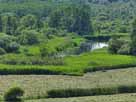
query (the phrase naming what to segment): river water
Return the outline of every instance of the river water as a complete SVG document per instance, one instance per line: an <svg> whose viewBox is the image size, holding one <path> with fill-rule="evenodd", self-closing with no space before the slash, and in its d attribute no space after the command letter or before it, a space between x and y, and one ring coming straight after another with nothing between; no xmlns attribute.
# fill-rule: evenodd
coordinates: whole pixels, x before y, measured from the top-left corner
<svg viewBox="0 0 136 102"><path fill-rule="evenodd" d="M108 44L104 42L95 42L90 44L91 46L90 51L97 50L95 49L100 49L106 47L108 47Z"/></svg>

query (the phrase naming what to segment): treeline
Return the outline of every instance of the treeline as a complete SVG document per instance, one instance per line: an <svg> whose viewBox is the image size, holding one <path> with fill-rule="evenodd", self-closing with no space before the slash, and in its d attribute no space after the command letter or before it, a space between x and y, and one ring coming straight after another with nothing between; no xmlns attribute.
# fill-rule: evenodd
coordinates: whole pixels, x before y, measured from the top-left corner
<svg viewBox="0 0 136 102"><path fill-rule="evenodd" d="M0 30L1 34L0 39L1 44L0 45L0 53L2 54L6 52L18 52L20 45L31 45L38 44L42 42L46 42L47 40L52 38L52 36L67 36L69 32L75 35L83 36L96 34L97 35L101 34L102 35L107 35L119 33L127 34L131 32L131 20L135 18L136 12L136 5L135 7L136 2L133 0L128 1L126 0L117 0L119 1L114 0L110 0L111 3L107 4L102 4L98 3L94 0L76 0L78 1L72 0L70 1L68 0L17 0L1 0L0 7ZM128 48L125 46L123 46L123 48ZM122 45L122 41L120 44ZM122 51L118 51L121 52L122 54Z"/></svg>
<svg viewBox="0 0 136 102"><path fill-rule="evenodd" d="M0 54L4 54L7 52L18 52L20 46L28 45L32 45L44 43L48 40L55 36L63 37L68 35L68 33L72 33L74 35L81 35L79 36L93 34L93 29L91 19L91 17L89 13L90 7L86 5L80 5L82 6L74 5L67 5L59 7L58 8L49 13L48 13L45 11L44 10L45 14L44 16L40 16L40 14L27 13L23 15L19 15L18 13L10 12L4 12L0 14L0 39Z"/></svg>
<svg viewBox="0 0 136 102"><path fill-rule="evenodd" d="M86 5L92 9L86 11L90 14L91 18L95 31L95 32L100 33L105 33L114 32L112 33L119 32L130 32L130 26L131 20L135 17L136 13L136 8L135 4L136 4L135 0L1 0L0 7L0 13L13 13L20 17L24 16L28 14L32 14L38 16L41 20L48 18L48 17L50 14L58 9L62 9L63 11L63 7L67 7L69 5L71 6L72 4L75 8L75 5L80 7L82 5ZM99 2L105 2L104 5L101 3ZM106 2L110 2L111 3L108 3Z"/></svg>

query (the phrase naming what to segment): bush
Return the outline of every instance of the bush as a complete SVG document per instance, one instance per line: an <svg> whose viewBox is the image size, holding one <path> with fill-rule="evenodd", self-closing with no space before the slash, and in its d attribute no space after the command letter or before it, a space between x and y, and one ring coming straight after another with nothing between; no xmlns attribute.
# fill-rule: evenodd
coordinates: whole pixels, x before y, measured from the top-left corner
<svg viewBox="0 0 136 102"><path fill-rule="evenodd" d="M118 37L112 37L114 38L110 39L109 44L108 51L113 54L116 54L121 47L124 43L125 42L119 39L116 38Z"/></svg>
<svg viewBox="0 0 136 102"><path fill-rule="evenodd" d="M58 34L58 30L54 28L46 27L48 28L43 29L42 32L48 39L50 39L57 35Z"/></svg>
<svg viewBox="0 0 136 102"><path fill-rule="evenodd" d="M122 45L120 49L119 49L117 53L119 54L128 55L130 54L130 44L125 44L123 45Z"/></svg>
<svg viewBox="0 0 136 102"><path fill-rule="evenodd" d="M48 97L51 98L61 98L74 97L89 96L105 95L119 94L124 93L135 93L136 91L136 86L134 85L129 85L131 86L127 85L129 86L124 86L108 87L101 87L100 89L100 87L88 89L79 89L81 88L73 89L64 89L52 90L48 91Z"/></svg>
<svg viewBox="0 0 136 102"><path fill-rule="evenodd" d="M37 44L40 42L40 38L38 37L39 35L39 33L34 30L26 30L22 31L22 33L19 37L18 39L21 44L28 45L26 44L30 45Z"/></svg>
<svg viewBox="0 0 136 102"><path fill-rule="evenodd" d="M6 53L6 51L2 48L0 48L0 55L2 55Z"/></svg>
<svg viewBox="0 0 136 102"><path fill-rule="evenodd" d="M20 47L20 45L15 42L13 42L9 44L7 48L7 52L18 52L18 51Z"/></svg>
<svg viewBox="0 0 136 102"><path fill-rule="evenodd" d="M24 92L21 88L17 87L15 87L10 89L5 93L4 98L5 102L22 102L21 96L23 96Z"/></svg>
<svg viewBox="0 0 136 102"><path fill-rule="evenodd" d="M49 47L45 45L41 45L40 48L40 53L41 57L49 57L53 56L57 53L56 50L53 50L49 48Z"/></svg>
<svg viewBox="0 0 136 102"><path fill-rule="evenodd" d="M0 48L2 48L7 52L17 52L19 48L19 43L18 45L15 41L15 38L13 36L9 36L5 35L5 36L0 37Z"/></svg>

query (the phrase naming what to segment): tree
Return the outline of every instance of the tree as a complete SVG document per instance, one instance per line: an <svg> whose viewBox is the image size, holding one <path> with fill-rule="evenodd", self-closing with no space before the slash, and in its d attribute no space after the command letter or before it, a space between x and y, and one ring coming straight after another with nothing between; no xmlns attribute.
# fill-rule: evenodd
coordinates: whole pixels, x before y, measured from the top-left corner
<svg viewBox="0 0 136 102"><path fill-rule="evenodd" d="M39 36L40 34L34 30L23 30L21 35L19 37L19 42L22 44L27 45L25 44L31 45L36 44L40 42Z"/></svg>
<svg viewBox="0 0 136 102"><path fill-rule="evenodd" d="M6 54L6 51L2 48L0 46L0 55Z"/></svg>
<svg viewBox="0 0 136 102"><path fill-rule="evenodd" d="M69 32L75 32L79 34L79 35L90 34L88 33L93 33L92 23L91 22L90 18L89 7L87 5L83 5L80 7L81 6L72 5L71 6L65 7L60 8L53 12L52 13L50 16L49 25L49 26L60 29L65 29Z"/></svg>
<svg viewBox="0 0 136 102"><path fill-rule="evenodd" d="M46 46L42 46L40 47L40 51L41 57L43 57L48 56L50 53L47 47Z"/></svg>
<svg viewBox="0 0 136 102"><path fill-rule="evenodd" d="M121 48L124 43L123 41L119 39L115 36L111 39L110 38L109 44L108 51L113 54L117 54L119 49Z"/></svg>
<svg viewBox="0 0 136 102"><path fill-rule="evenodd" d="M52 12L50 16L49 25L52 27L56 28L60 27L61 15L61 11L59 10L55 10L57 11Z"/></svg>
<svg viewBox="0 0 136 102"><path fill-rule="evenodd" d="M17 52L19 48L19 44L18 44L13 40L15 40L14 37L13 37L9 35L6 35L2 36L1 34L0 39L0 48L2 48L7 52Z"/></svg>
<svg viewBox="0 0 136 102"><path fill-rule="evenodd" d="M15 42L11 42L8 46L6 50L7 50L7 52L17 53L20 47L20 45Z"/></svg>
<svg viewBox="0 0 136 102"><path fill-rule="evenodd" d="M5 102L22 102L21 96L23 96L24 92L21 88L17 87L15 87L10 89L4 94L4 98Z"/></svg>
<svg viewBox="0 0 136 102"><path fill-rule="evenodd" d="M35 29L37 25L37 20L36 16L29 14L27 15L22 17L20 22L22 27L25 28L31 29Z"/></svg>
<svg viewBox="0 0 136 102"><path fill-rule="evenodd" d="M131 53L134 55L136 55L136 20L135 18L132 24L132 28L131 37Z"/></svg>
<svg viewBox="0 0 136 102"><path fill-rule="evenodd" d="M9 14L5 14L1 15L1 19L0 22L1 20L2 24L0 24L0 29L2 29L2 33L3 32L10 35L15 35L18 24L17 18L14 14L8 13Z"/></svg>
<svg viewBox="0 0 136 102"><path fill-rule="evenodd" d="M75 18L75 22L73 26L73 31L79 34L79 35L90 34L88 33L93 33L93 28L92 27L90 18L91 18L89 13L89 9L88 6L85 5L76 10L75 15L76 13Z"/></svg>
<svg viewBox="0 0 136 102"><path fill-rule="evenodd" d="M3 28L1 27L3 27L2 22L2 16L0 14L0 31L1 33Z"/></svg>

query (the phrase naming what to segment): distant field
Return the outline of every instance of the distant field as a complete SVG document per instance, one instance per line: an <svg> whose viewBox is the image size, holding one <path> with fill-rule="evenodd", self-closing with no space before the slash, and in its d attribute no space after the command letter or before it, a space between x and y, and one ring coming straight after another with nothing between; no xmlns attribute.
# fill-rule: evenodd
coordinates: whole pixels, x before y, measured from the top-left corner
<svg viewBox="0 0 136 102"><path fill-rule="evenodd" d="M53 75L22 75L16 76L18 75L6 75L0 76L0 96L2 97L5 91L9 89L10 87L17 86L21 87L25 92L25 98L28 99L34 99L45 98L47 95L47 91L54 89L59 89L80 88L85 89L89 88L106 87L112 87L122 85L136 85L136 68L131 68L127 69L123 69L113 70L105 72L100 72L88 73L83 76L71 76L55 75L51 76Z"/></svg>
<svg viewBox="0 0 136 102"><path fill-rule="evenodd" d="M136 102L136 94L121 94L119 95L114 95L102 96L98 96L86 97L82 97L68 98L59 98L61 99L57 98L53 99L48 99L34 100L24 101L27 102Z"/></svg>

